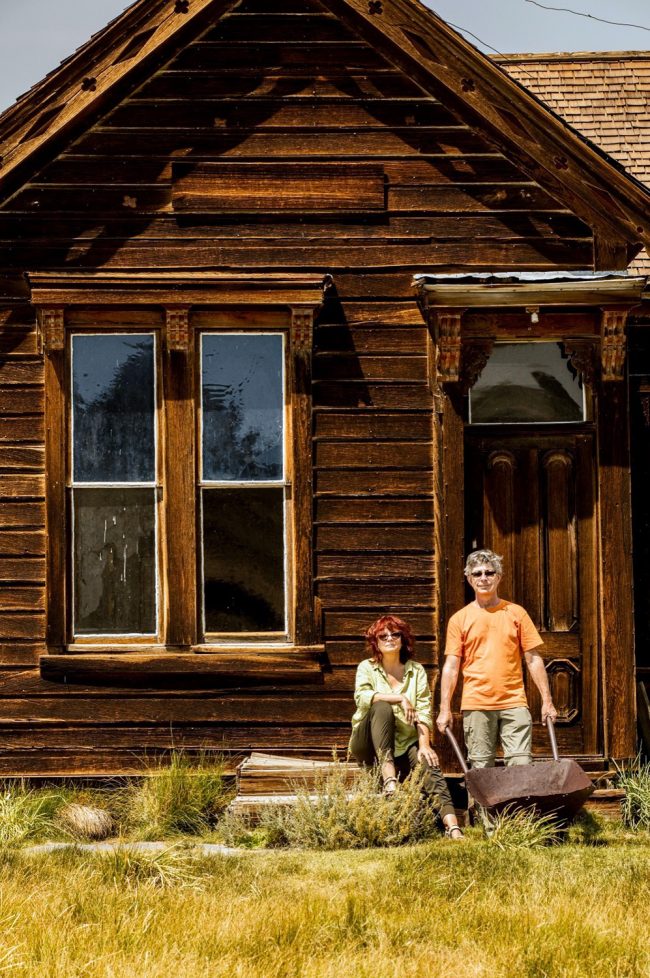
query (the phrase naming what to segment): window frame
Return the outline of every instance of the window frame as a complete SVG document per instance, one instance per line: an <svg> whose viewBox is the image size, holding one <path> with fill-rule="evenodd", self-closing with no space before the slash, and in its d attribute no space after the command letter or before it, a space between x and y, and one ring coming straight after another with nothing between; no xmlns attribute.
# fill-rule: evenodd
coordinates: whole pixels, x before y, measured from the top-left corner
<svg viewBox="0 0 650 978"><path fill-rule="evenodd" d="M284 650L317 648L320 635L319 611L313 593L311 358L314 317L323 300L323 276L268 277L201 275L201 287L173 274L151 274L144 290L141 275L119 276L103 273L103 288L96 284L101 274L40 273L29 276L45 362L47 571L47 646L49 652L203 652L219 649L274 647ZM158 636L72 635L70 571L71 517L68 501L70 406L68 347L71 333L157 333L157 381L160 497L158 501L159 627ZM198 443L200 418L196 398L200 395L197 353L200 333L211 331L230 332L285 332L285 397L287 484L287 634L203 636L200 631L199 501ZM192 446L187 446L186 431L193 431Z"/></svg>

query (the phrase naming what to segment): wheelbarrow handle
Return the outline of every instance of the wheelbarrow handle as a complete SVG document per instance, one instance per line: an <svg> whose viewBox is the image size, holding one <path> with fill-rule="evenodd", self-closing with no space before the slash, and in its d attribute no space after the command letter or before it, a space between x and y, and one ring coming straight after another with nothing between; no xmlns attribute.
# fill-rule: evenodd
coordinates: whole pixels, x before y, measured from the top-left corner
<svg viewBox="0 0 650 978"><path fill-rule="evenodd" d="M554 727L554 722L550 716L547 716L546 721L547 728L554 760L559 761L560 759Z"/></svg>
<svg viewBox="0 0 650 978"><path fill-rule="evenodd" d="M459 761L462 770L464 774L468 774L469 768L457 741L450 727L446 727L445 732Z"/></svg>

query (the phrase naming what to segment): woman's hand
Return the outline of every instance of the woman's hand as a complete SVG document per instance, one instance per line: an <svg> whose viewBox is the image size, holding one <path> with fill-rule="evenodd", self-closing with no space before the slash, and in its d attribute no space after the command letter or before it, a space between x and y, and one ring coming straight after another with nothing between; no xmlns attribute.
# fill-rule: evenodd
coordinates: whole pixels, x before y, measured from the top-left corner
<svg viewBox="0 0 650 978"><path fill-rule="evenodd" d="M427 745L421 745L418 749L417 756L419 761L424 764L434 767L439 767L439 759L437 754L435 751L430 745L426 744Z"/></svg>
<svg viewBox="0 0 650 978"><path fill-rule="evenodd" d="M405 694L400 697L400 705L405 717L407 723L414 724L417 720L417 713L413 705Z"/></svg>

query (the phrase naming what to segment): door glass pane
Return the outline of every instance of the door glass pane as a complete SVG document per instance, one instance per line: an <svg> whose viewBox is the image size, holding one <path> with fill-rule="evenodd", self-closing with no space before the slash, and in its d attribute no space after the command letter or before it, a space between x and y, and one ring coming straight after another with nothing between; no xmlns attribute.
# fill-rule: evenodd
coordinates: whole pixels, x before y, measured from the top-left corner
<svg viewBox="0 0 650 978"><path fill-rule="evenodd" d="M571 366L559 343L522 343L518 344L496 344L479 380L470 392L470 422L474 424L487 423L521 423L580 422L585 416L583 388L577 373Z"/></svg>
<svg viewBox="0 0 650 978"><path fill-rule="evenodd" d="M73 490L74 518L74 626L76 635L113 634L154 634L156 629L155 514L155 488L85 488Z"/></svg>
<svg viewBox="0 0 650 978"><path fill-rule="evenodd" d="M283 338L281 334L212 334L202 336L202 403L203 417L202 448L203 468L202 477L204 481L258 481L281 480L283 475Z"/></svg>
<svg viewBox="0 0 650 978"><path fill-rule="evenodd" d="M203 490L204 601L206 632L276 632L285 630L284 545L284 487L245 488Z"/></svg>
<svg viewBox="0 0 650 978"><path fill-rule="evenodd" d="M73 433L73 479L77 482L153 482L155 478L155 415L154 336L145 334L111 334L107 335L75 335L72 339Z"/></svg>

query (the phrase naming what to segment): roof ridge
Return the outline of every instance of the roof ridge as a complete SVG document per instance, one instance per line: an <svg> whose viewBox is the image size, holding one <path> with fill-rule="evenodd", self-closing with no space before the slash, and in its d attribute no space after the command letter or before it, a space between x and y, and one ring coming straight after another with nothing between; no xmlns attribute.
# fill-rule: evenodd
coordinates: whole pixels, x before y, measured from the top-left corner
<svg viewBox="0 0 650 978"><path fill-rule="evenodd" d="M523 53L500 54L491 56L496 63L519 63L559 61L586 61L584 62L619 60L650 60L650 51L633 51L611 51L591 52L587 51L567 52Z"/></svg>

